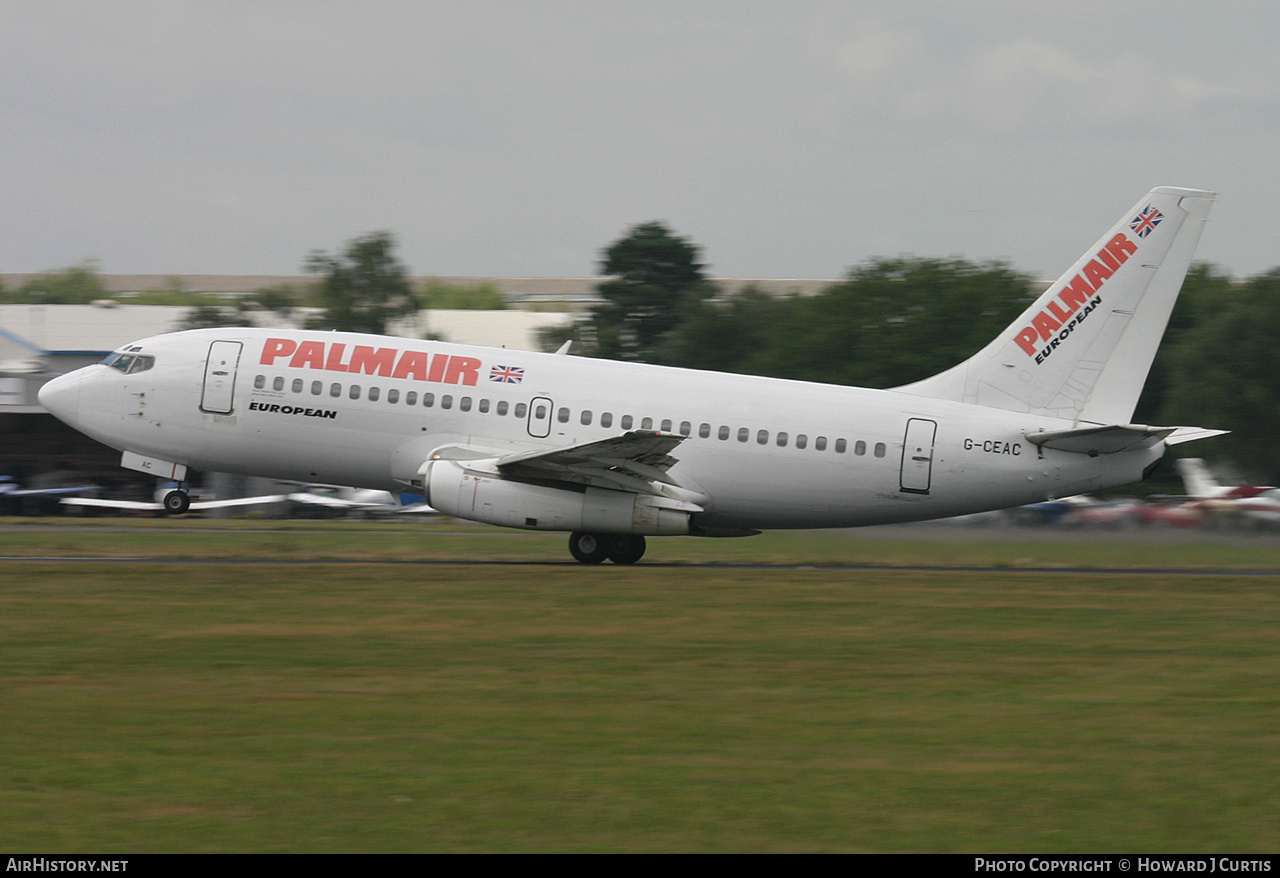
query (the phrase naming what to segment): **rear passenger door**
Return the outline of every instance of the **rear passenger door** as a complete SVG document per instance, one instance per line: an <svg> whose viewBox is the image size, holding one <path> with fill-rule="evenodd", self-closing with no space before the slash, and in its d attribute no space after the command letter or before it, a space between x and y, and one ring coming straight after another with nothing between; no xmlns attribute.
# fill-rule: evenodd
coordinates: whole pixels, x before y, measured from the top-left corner
<svg viewBox="0 0 1280 878"><path fill-rule="evenodd" d="M923 494L928 494L931 486L931 471L933 451L937 424L933 420L912 418L908 421L904 440L900 473L900 487L903 492Z"/></svg>

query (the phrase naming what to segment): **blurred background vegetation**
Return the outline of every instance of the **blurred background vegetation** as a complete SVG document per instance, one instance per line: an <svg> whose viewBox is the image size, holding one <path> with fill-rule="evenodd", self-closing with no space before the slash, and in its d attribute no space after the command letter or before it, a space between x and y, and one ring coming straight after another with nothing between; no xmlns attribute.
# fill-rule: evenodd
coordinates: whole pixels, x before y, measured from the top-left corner
<svg viewBox="0 0 1280 878"><path fill-rule="evenodd" d="M576 355L878 388L897 386L940 372L975 353L1035 299L1043 285L1006 263L906 256L869 259L815 295L770 293L750 284L731 290L711 281L697 244L658 221L636 225L600 252L598 297L573 323L543 330L540 344L551 351L572 338ZM1259 483L1280 484L1280 353L1272 340L1280 336L1280 266L1253 277L1236 278L1213 264L1197 263L1190 270L1135 415L1137 423L1196 425L1231 430L1229 435L1178 449L1181 455L1201 456L1233 466L1242 477ZM394 253L395 237L385 230L355 238L339 253L312 252L305 263L316 282L266 287L235 300L183 291L179 278L130 298L132 304L188 305L187 327L249 324L260 311L289 318L299 308L309 308L307 326L382 333L390 320L423 309L502 309L508 305L493 283L457 284L432 278L415 288ZM81 304L110 297L92 260L44 273L12 289L0 288L0 303Z"/></svg>

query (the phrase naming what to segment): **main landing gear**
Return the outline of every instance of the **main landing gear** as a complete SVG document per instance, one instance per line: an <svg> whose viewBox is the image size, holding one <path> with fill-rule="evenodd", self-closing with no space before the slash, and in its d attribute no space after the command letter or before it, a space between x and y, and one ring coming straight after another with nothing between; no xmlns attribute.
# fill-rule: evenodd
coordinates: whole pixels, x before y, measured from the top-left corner
<svg viewBox="0 0 1280 878"><path fill-rule="evenodd" d="M164 497L162 502L163 510L166 515L178 515L186 513L190 506L190 499L188 493L184 490L180 488L168 492Z"/></svg>
<svg viewBox="0 0 1280 878"><path fill-rule="evenodd" d="M636 563L644 554L646 547L645 537L641 535L615 534L600 534L575 532L570 535L569 544L570 551L574 558L581 563L594 565L602 563L606 558L616 564L628 565Z"/></svg>

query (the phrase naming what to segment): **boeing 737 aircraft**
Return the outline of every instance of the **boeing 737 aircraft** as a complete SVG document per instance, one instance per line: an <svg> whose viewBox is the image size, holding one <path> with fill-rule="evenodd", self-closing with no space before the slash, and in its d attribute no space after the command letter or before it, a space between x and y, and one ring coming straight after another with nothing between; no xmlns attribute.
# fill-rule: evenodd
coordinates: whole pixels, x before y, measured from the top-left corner
<svg viewBox="0 0 1280 878"><path fill-rule="evenodd" d="M645 551L645 535L743 536L774 528L847 527L954 516L1090 492L1141 480L1158 464L1168 446L1222 431L1130 424L1130 419L1215 196L1211 192L1163 187L1148 193L1010 326L969 360L926 380L884 391L546 354L347 333L235 328L193 330L143 339L45 385L38 398L50 413L122 453L122 466L183 482L189 468L425 494L429 505L448 515L502 526L570 532L570 552L582 563L635 563ZM185 512L190 500L181 488L164 499L171 512Z"/></svg>

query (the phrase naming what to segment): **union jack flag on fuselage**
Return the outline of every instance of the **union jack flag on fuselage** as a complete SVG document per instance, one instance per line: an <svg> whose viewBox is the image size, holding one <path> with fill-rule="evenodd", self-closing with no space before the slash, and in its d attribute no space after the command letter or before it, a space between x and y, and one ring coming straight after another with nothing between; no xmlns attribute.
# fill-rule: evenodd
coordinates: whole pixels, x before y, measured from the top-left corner
<svg viewBox="0 0 1280 878"><path fill-rule="evenodd" d="M1164 218L1163 214L1148 204L1130 223L1130 227L1138 237L1143 238L1149 235Z"/></svg>
<svg viewBox="0 0 1280 878"><path fill-rule="evenodd" d="M491 369L489 380L493 382L517 384L521 383L524 376L524 368L495 365Z"/></svg>

